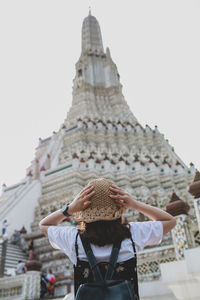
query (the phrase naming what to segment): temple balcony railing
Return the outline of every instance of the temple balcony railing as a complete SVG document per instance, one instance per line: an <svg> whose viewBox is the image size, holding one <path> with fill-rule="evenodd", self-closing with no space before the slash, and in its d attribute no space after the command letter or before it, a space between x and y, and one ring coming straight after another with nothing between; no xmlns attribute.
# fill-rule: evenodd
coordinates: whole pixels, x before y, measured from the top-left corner
<svg viewBox="0 0 200 300"><path fill-rule="evenodd" d="M176 260L174 246L172 245L168 245L170 246L165 246L148 249L147 249L143 251L139 252L138 257L137 270L138 268L138 277L140 282L146 281L159 280L161 275L160 264L162 263L174 261Z"/></svg>
<svg viewBox="0 0 200 300"><path fill-rule="evenodd" d="M24 274L8 277L4 277L0 279L0 299L5 300L13 300L40 299L40 272L36 271L30 271Z"/></svg>

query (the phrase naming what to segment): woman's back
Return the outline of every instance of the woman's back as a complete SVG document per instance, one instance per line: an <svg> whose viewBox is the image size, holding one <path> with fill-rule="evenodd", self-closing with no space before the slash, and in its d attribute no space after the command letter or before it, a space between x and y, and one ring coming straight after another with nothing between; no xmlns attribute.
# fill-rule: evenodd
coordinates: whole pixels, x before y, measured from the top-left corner
<svg viewBox="0 0 200 300"><path fill-rule="evenodd" d="M148 221L146 222L133 222L129 223L130 231L133 240L136 246L136 251L140 251L146 246L156 245L160 243L162 239L163 229L162 222L158 221ZM77 261L76 256L75 246L75 242L76 236L78 231L76 227L69 226L49 226L48 233L49 240L51 244L54 248L62 250L69 258L75 266ZM111 255L112 245L98 246L91 243L91 247L96 258L97 262L104 261L109 261L110 253ZM133 257L134 253L131 241L131 239L127 238L122 241L120 250L118 258L118 263L129 259ZM79 250L79 258L84 261L87 261L87 258L81 242L80 237L78 237L77 242Z"/></svg>
<svg viewBox="0 0 200 300"><path fill-rule="evenodd" d="M145 204L136 200L124 190L114 185L111 181L104 178L99 178L94 180L79 193L70 205L66 205L59 211L55 212L43 219L40 223L40 228L48 237L53 247L60 249L66 254L75 266L75 279L76 291L79 284L90 282L94 280L88 261L79 236L77 235L78 231L75 227L69 226L56 226L72 214L75 222L83 222L86 228L81 228L80 234L89 241L95 257L98 262L108 262L111 252L111 245L117 241L121 243L118 259L118 264L112 279L129 280L135 289L138 285L136 259L134 255L138 250L142 250L146 246L158 245L162 239L162 235L168 232L175 226L176 222L174 218L165 212L159 209ZM142 222L132 222L126 226L120 223L123 212L127 209L133 209L138 211L154 221ZM101 263L101 270L105 273L103 269L104 264ZM77 236L77 247L75 246L76 241ZM134 244L136 247L136 252L134 249ZM138 293L136 293L137 297L139 299Z"/></svg>

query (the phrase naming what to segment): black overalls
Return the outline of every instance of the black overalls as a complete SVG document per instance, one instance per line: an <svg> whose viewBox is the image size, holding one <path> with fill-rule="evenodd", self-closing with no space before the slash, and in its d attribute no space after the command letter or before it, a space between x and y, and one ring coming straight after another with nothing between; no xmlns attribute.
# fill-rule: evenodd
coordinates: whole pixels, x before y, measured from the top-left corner
<svg viewBox="0 0 200 300"><path fill-rule="evenodd" d="M137 267L137 257L136 252L135 245L131 237L132 245L134 250L135 256L132 258L126 261L122 262L116 264L116 266L114 274L112 278L114 280L127 280L131 281L135 294L138 298L137 299L139 300L138 286ZM82 261L79 259L78 252L78 245L77 240L79 233L79 231L76 236L75 245L77 261L77 263L74 267L74 290L75 296L80 285L86 283L95 281L94 280L93 274L87 261ZM108 265L107 263L100 263L99 268L103 277L105 277Z"/></svg>

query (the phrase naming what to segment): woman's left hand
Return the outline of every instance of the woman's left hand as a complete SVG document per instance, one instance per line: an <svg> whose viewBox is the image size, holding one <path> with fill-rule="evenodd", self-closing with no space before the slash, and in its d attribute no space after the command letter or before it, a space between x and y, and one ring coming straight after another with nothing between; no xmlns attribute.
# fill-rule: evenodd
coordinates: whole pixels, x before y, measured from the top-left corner
<svg viewBox="0 0 200 300"><path fill-rule="evenodd" d="M69 206L68 211L68 212L71 216L72 214L85 209L91 204L90 197L92 197L94 195L95 191L93 190L94 188L94 186L90 185L83 189L75 198Z"/></svg>
<svg viewBox="0 0 200 300"><path fill-rule="evenodd" d="M137 205L138 202L132 198L132 196L128 193L122 189L115 185L111 185L113 186L110 186L110 190L116 194L110 194L110 197L115 200L116 205L119 207L121 207L127 209L129 208L136 209Z"/></svg>

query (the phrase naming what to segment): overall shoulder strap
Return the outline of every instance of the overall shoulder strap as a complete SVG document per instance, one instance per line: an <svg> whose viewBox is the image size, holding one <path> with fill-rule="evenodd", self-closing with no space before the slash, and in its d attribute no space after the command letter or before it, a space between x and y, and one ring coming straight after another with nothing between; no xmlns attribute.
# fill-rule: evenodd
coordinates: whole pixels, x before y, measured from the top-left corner
<svg viewBox="0 0 200 300"><path fill-rule="evenodd" d="M121 245L121 241L119 242L117 242L113 244L112 250L111 254L108 268L105 276L105 280L109 280L112 279L113 273L114 275L115 268Z"/></svg>
<svg viewBox="0 0 200 300"><path fill-rule="evenodd" d="M134 252L134 256L136 260L136 264L137 262L137 254L134 241L133 240L131 235L132 248L133 247Z"/></svg>
<svg viewBox="0 0 200 300"><path fill-rule="evenodd" d="M134 241L133 240L132 235L131 237L132 247L133 247L135 258L135 286L134 288L137 295L139 295L138 279L137 268L137 254Z"/></svg>
<svg viewBox="0 0 200 300"><path fill-rule="evenodd" d="M75 242L75 249L76 253L77 263L79 262L78 249L78 245L77 241L79 233L79 230L76 235Z"/></svg>
<svg viewBox="0 0 200 300"><path fill-rule="evenodd" d="M93 273L96 282L97 281L103 281L103 280L99 267L98 267L96 259L91 248L90 244L87 239L84 238L82 234L80 234L81 241L86 254L88 259L89 264Z"/></svg>
<svg viewBox="0 0 200 300"><path fill-rule="evenodd" d="M134 256L136 260L136 265L137 263L137 254L134 241L133 240L130 228L130 224L128 224L128 226L130 233L130 237L132 244L132 245L134 252Z"/></svg>

